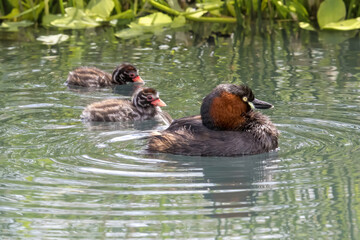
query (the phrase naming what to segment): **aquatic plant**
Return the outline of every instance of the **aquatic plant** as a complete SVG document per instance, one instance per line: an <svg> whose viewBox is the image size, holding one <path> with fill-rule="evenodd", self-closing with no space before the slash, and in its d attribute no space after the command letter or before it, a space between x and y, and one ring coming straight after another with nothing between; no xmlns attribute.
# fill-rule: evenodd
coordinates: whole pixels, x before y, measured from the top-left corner
<svg viewBox="0 0 360 240"><path fill-rule="evenodd" d="M128 25L128 27L116 33L116 37L129 38L149 33L153 34L166 28L174 28L189 25L195 22L211 23L232 24L239 28L249 29L255 23L261 25L263 21L297 21L302 28L310 30L354 30L360 28L360 2L355 0L235 0L104 0L3 0L0 3L0 14L1 28L14 31L18 28L39 24L44 27L50 27L70 29L76 29L96 27L107 24L118 25Z"/></svg>

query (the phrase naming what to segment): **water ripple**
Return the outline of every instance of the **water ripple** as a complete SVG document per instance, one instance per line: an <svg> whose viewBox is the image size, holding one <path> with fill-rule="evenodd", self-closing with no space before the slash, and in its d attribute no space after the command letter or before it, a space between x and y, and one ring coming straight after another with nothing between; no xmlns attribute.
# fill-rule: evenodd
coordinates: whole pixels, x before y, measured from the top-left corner
<svg viewBox="0 0 360 240"><path fill-rule="evenodd" d="M142 177L157 178L162 177L160 178L169 177L175 177L179 178L184 177L182 178L195 177L203 177L202 173L186 172L160 172L162 173L154 172L134 172L128 171L110 170L94 168L89 168L83 167L79 169L81 171L94 173L99 174L105 174L121 176L134 177Z"/></svg>
<svg viewBox="0 0 360 240"><path fill-rule="evenodd" d="M77 31L68 42L49 48L33 41L0 41L1 80L0 119L0 221L0 239L166 239L324 239L330 236L336 239L356 239L359 209L357 196L360 176L358 160L360 156L360 108L358 62L358 43L350 40L338 45L322 45L321 41L313 41L317 33L292 34L282 26L280 30L275 30L264 37L255 34L239 38L235 36L225 38L214 34L211 41L204 41L198 36L182 32L159 34L145 40L122 41L113 37L113 29L94 29ZM256 96L275 105L274 109L264 110L281 132L278 151L252 156L224 157L192 157L167 154L151 154L146 151L148 136L154 131L160 131L167 126L155 122L129 123L88 123L80 121L80 114L87 104L109 98L129 99L136 86L131 84L114 88L90 89L68 87L64 85L68 72L80 65L96 66L110 72L119 62L130 61L137 66L146 84L159 90L161 98L169 105L163 109L176 118L198 114L203 97L220 83L243 83L252 87ZM20 38L28 35L26 30L13 33Z"/></svg>

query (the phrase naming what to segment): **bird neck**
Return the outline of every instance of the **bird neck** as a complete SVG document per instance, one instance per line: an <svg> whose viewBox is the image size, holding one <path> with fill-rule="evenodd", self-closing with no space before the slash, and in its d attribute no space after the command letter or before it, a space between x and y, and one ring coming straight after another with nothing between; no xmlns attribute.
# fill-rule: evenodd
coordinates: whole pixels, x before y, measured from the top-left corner
<svg viewBox="0 0 360 240"><path fill-rule="evenodd" d="M246 114L246 123L241 130L246 131L252 133L259 142L259 143L264 145L264 148L273 149L277 147L278 145L278 141L279 133L277 129L267 116L264 115L259 112L253 111L251 111Z"/></svg>
<svg viewBox="0 0 360 240"><path fill-rule="evenodd" d="M137 95L132 99L132 103L137 111L141 114L144 115L154 116L157 112L158 111L160 110L159 107L156 107L147 102L145 99L141 99L141 96Z"/></svg>
<svg viewBox="0 0 360 240"><path fill-rule="evenodd" d="M112 75L112 82L116 84L125 84L126 80L125 82L125 76L121 69L115 69Z"/></svg>

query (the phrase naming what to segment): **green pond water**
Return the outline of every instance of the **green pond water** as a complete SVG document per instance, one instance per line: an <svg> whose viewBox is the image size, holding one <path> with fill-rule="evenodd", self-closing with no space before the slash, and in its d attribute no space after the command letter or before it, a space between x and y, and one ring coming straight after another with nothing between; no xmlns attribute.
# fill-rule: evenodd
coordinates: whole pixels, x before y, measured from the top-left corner
<svg viewBox="0 0 360 240"><path fill-rule="evenodd" d="M229 37L215 36L207 42L195 34L184 32L169 32L148 38L133 40L117 40L111 28L64 32L70 36L69 41L53 46L47 46L36 40L38 36L58 33L47 30L24 30L14 33L1 31L0 44L0 230L0 239L278 239L360 239L360 35L308 32L290 26L262 34L235 34ZM94 66L110 72L120 63L125 61L135 64L147 85L156 88L168 106L163 109L176 118L198 114L202 98L220 83L245 83L252 88L257 98L272 103L276 108L261 111L270 117L281 133L278 151L266 154L227 158L189 157L164 154L151 154L146 151L147 137L152 130L163 130L166 126L149 121L131 124L108 123L88 124L82 122L79 117L86 104L109 98L129 98L134 85L93 90L71 89L64 85L68 72L81 65Z"/></svg>

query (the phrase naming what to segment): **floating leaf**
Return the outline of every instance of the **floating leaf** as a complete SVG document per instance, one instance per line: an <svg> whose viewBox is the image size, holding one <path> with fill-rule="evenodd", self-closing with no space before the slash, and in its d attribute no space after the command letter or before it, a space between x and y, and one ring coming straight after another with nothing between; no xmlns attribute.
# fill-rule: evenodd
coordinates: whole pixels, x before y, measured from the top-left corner
<svg viewBox="0 0 360 240"><path fill-rule="evenodd" d="M177 28L183 26L186 22L185 16L180 16L176 17L172 21L171 17L165 14L159 12L140 18L139 18L137 22L131 22L128 29L124 29L116 33L115 36L121 38L126 39L141 36L148 33L155 34L159 33L163 31L165 27Z"/></svg>
<svg viewBox="0 0 360 240"><path fill-rule="evenodd" d="M85 11L88 16L94 16L101 19L97 19L99 20L107 20L109 17L115 5L113 0L91 0L88 5L86 11Z"/></svg>
<svg viewBox="0 0 360 240"><path fill-rule="evenodd" d="M323 29L332 30L336 30L347 31L351 30L360 29L360 17L359 17L355 19L351 19L334 23L329 23L324 26L323 25Z"/></svg>
<svg viewBox="0 0 360 240"><path fill-rule="evenodd" d="M144 33L141 29L127 28L125 29L124 29L116 33L115 32L115 36L119 38L128 39L140 36Z"/></svg>
<svg viewBox="0 0 360 240"><path fill-rule="evenodd" d="M310 23L304 22L299 22L299 24L300 28L311 31L316 31L316 30L312 25L311 27Z"/></svg>
<svg viewBox="0 0 360 240"><path fill-rule="evenodd" d="M86 15L83 10L75 8L67 8L65 9L66 13L65 17L60 18L53 21L51 23L52 26L64 28L79 29L92 27L96 27L100 25L99 23L87 16Z"/></svg>
<svg viewBox="0 0 360 240"><path fill-rule="evenodd" d="M204 14L208 12L209 11L202 10L198 10L191 8L187 8L186 11L186 15L189 16L196 18L199 18L204 15Z"/></svg>
<svg viewBox="0 0 360 240"><path fill-rule="evenodd" d="M124 29L116 33L115 34L116 37L124 39L129 39L133 38L140 39L145 39L150 38L156 33L160 31L162 31L162 29L158 29L158 31L155 31L155 28L153 32L148 31L144 31L144 29L138 28L126 28L128 29ZM148 29L150 29L149 27Z"/></svg>
<svg viewBox="0 0 360 240"><path fill-rule="evenodd" d="M51 22L58 19L62 19L63 17L61 15L47 14L49 15L44 15L42 19L42 25L46 27L51 27L51 25L52 27Z"/></svg>
<svg viewBox="0 0 360 240"><path fill-rule="evenodd" d="M164 25L172 23L172 21L171 17L163 13L159 12L158 12L146 16L144 17L139 18L138 23L139 25L148 26Z"/></svg>
<svg viewBox="0 0 360 240"><path fill-rule="evenodd" d="M3 22L2 21L1 28L4 28L9 31L18 31L18 28L21 27L27 27L32 25L35 23L25 20L24 21L16 22Z"/></svg>
<svg viewBox="0 0 360 240"><path fill-rule="evenodd" d="M224 6L224 2L220 0L210 0L212 1L208 1L201 3L196 4L196 5L199 9L197 10L202 10L209 11L212 15L217 16L221 16L220 9L221 11L223 4ZM195 17L197 17L196 15Z"/></svg>
<svg viewBox="0 0 360 240"><path fill-rule="evenodd" d="M346 10L344 2L341 0L325 0L325 1L321 3L319 9L317 13L317 20L319 25L321 29L326 25L330 23L333 23L338 22L344 19L346 15Z"/></svg>
<svg viewBox="0 0 360 240"><path fill-rule="evenodd" d="M42 41L43 44L50 45L55 45L65 41L69 39L69 36L64 34L59 34L55 35L41 36L37 38L38 41Z"/></svg>
<svg viewBox="0 0 360 240"><path fill-rule="evenodd" d="M177 18L176 16L171 24L171 28L176 28L184 26L186 23L186 18L183 16L178 16Z"/></svg>
<svg viewBox="0 0 360 240"><path fill-rule="evenodd" d="M219 9L223 6L224 2L220 0L211 0L213 1L209 1L201 3L198 3L195 5L199 8L201 8L205 10L210 10Z"/></svg>

